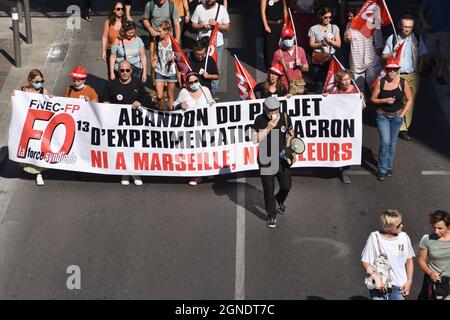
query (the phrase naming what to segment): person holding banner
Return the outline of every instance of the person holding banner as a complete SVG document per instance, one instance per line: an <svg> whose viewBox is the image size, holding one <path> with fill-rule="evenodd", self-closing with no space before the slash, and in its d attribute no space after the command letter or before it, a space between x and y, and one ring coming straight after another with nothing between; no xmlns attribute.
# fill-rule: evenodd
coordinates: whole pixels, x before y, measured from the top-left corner
<svg viewBox="0 0 450 320"><path fill-rule="evenodd" d="M332 14L332 10L327 7L323 7L318 12L317 16L320 22L320 23L311 27L308 34L309 38L309 45L313 51L312 56L312 65L311 69L317 86L316 89L316 93L321 93L331 59L331 56L335 54L337 48L340 48L341 42L339 27L337 25L331 24Z"/></svg>
<svg viewBox="0 0 450 320"><path fill-rule="evenodd" d="M46 95L52 97L49 92L47 88L44 87L44 81L45 83L44 77L41 71L37 69L34 69L29 72L28 77L28 86L21 87L21 91L33 93ZM25 172L30 173L28 174L36 175L35 182L36 180L36 185L40 186L44 185L44 181L42 173L46 169L30 164L21 164L21 166Z"/></svg>
<svg viewBox="0 0 450 320"><path fill-rule="evenodd" d="M88 76L87 72L84 68L80 66L76 66L73 71L68 74L72 77L73 81L73 85L66 88L64 93L64 97L84 99L87 101L98 102L98 96L95 90L90 86L85 83Z"/></svg>
<svg viewBox="0 0 450 320"><path fill-rule="evenodd" d="M210 91L206 86L202 86L200 82L200 75L194 71L187 73L186 78L187 88L183 88L180 92L178 98L174 103L175 109L179 109L186 110L189 108L211 106L215 103ZM194 186L201 182L202 178L200 177L194 177L189 181L189 185Z"/></svg>
<svg viewBox="0 0 450 320"><path fill-rule="evenodd" d="M290 97L292 95L288 95L288 90L284 85L282 81L283 71L283 67L277 64L270 67L267 79L263 82L256 84L254 91L256 99L260 99L265 98L272 96L283 97L287 95Z"/></svg>
<svg viewBox="0 0 450 320"><path fill-rule="evenodd" d="M341 70L335 74L336 84L332 86L329 92L331 94L351 94L360 93L362 99L364 99L364 96L352 82L352 74L350 70ZM349 173L350 167L351 166L339 167L340 178L343 184L350 184L351 181ZM323 93L324 97L329 93Z"/></svg>
<svg viewBox="0 0 450 320"><path fill-rule="evenodd" d="M252 133L252 140L254 144L259 144L258 161L264 194L265 209L268 215L267 224L268 228L275 228L277 221L277 214L286 214L286 207L285 202L292 185L290 170L286 162L279 157L282 150L290 146L290 142L294 136L294 132L291 118L285 113L280 113L280 103L278 99L274 97L269 97L264 100L263 107L263 113L257 116L254 123L254 130ZM278 193L274 195L275 187L275 178L277 178L280 187Z"/></svg>
<svg viewBox="0 0 450 320"><path fill-rule="evenodd" d="M103 96L103 102L106 103L130 105L134 108L138 108L143 105L146 106L150 106L148 96L142 83L137 79L132 77L132 71L130 63L126 60L124 60L119 63L119 78L111 81L107 84ZM139 186L144 184L139 176L133 176L134 184ZM129 185L129 176L122 176L121 185Z"/></svg>
<svg viewBox="0 0 450 320"><path fill-rule="evenodd" d="M371 96L371 102L377 106L376 113L376 120L380 137L380 143L378 155L378 171L377 180L384 181L386 176L391 176L394 160L398 135L406 114L411 107L413 101L411 90L407 81L399 77L400 66L394 63L390 63L385 65L386 76L377 82Z"/></svg>

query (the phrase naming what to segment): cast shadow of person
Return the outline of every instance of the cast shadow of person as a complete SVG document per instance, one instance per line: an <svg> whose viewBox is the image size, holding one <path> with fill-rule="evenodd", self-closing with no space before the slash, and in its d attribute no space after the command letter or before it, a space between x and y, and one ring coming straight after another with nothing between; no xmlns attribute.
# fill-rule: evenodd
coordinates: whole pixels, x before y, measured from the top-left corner
<svg viewBox="0 0 450 320"><path fill-rule="evenodd" d="M373 175L377 176L378 171L377 166L378 168L378 161L376 160L374 155L371 149L364 147L362 147L362 156L361 167L368 171L369 172Z"/></svg>
<svg viewBox="0 0 450 320"><path fill-rule="evenodd" d="M234 177L221 175L216 177L215 178L211 188L217 196L228 196L228 198L236 204L242 207L247 211L250 212L263 221L267 221L267 216L263 209L264 207L263 192L247 182L229 181Z"/></svg>

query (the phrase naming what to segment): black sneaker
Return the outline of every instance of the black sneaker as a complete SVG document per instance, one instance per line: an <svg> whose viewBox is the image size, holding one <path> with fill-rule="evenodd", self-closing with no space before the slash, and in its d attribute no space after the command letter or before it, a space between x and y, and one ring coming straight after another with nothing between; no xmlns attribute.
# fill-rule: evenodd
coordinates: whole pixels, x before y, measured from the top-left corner
<svg viewBox="0 0 450 320"><path fill-rule="evenodd" d="M409 131L403 130L399 132L399 137L404 140L407 141L411 141L412 139L408 132Z"/></svg>
<svg viewBox="0 0 450 320"><path fill-rule="evenodd" d="M351 183L350 176L347 174L341 174L341 180L343 184L349 184Z"/></svg>
<svg viewBox="0 0 450 320"><path fill-rule="evenodd" d="M378 173L377 178L379 181L384 181L387 175L386 173Z"/></svg>
<svg viewBox="0 0 450 320"><path fill-rule="evenodd" d="M277 201L278 212L282 215L284 215L286 212L286 207L284 203L278 203Z"/></svg>
<svg viewBox="0 0 450 320"><path fill-rule="evenodd" d="M275 228L276 226L276 224L277 220L275 215L269 215L267 221L267 226L270 228Z"/></svg>
<svg viewBox="0 0 450 320"><path fill-rule="evenodd" d="M388 170L387 175L387 177L391 177L393 174L392 170Z"/></svg>

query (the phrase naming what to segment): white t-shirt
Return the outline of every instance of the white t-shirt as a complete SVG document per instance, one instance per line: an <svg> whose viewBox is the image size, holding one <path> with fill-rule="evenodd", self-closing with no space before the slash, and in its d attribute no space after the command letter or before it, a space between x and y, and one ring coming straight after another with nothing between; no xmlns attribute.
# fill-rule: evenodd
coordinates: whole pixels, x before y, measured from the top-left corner
<svg viewBox="0 0 450 320"><path fill-rule="evenodd" d="M196 100L189 94L188 89L184 88L181 90L177 99L174 103L175 107L176 106L184 102L186 102L187 103L189 108L194 107L201 107L208 106L210 101L214 101L210 91L207 87L203 86L201 86L202 91L203 89L203 94Z"/></svg>
<svg viewBox="0 0 450 320"><path fill-rule="evenodd" d="M400 287L405 284L407 280L406 267L405 265L408 259L415 257L414 251L409 236L404 232L399 233L397 237L393 238L385 238L377 231L371 233L363 250L361 261L366 262L373 265L376 258L380 253L378 247L376 234L380 242L382 253L386 255L391 265L390 275L394 286Z"/></svg>
<svg viewBox="0 0 450 320"><path fill-rule="evenodd" d="M229 16L227 11L225 7L216 3L212 8L206 9L205 5L198 5L195 10L192 16L191 21L194 23L205 25L203 24L208 24L209 19L215 19L217 14L218 6L220 6L219 14L218 15L217 22L221 24L229 24L230 22ZM198 32L197 39L199 39L205 36L210 36L212 31L212 27L210 30L201 30ZM223 37L223 33L220 31L218 31L217 40L217 46L223 46L224 42Z"/></svg>

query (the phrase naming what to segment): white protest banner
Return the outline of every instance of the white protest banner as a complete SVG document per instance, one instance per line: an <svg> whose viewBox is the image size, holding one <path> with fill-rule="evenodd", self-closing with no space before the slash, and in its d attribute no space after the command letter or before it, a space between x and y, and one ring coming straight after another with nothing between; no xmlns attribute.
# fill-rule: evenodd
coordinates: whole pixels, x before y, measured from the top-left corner
<svg viewBox="0 0 450 320"><path fill-rule="evenodd" d="M206 176L258 169L257 158L258 146L251 142L251 131L255 119L262 111L262 100L228 102L184 111L166 112L142 108L134 109L129 105L119 105L87 102L82 99L56 97L50 98L43 95L16 91L12 99L12 114L9 132L9 156L12 161L34 164L41 167L82 172L123 175L186 176ZM307 95L281 99L282 110L291 116L296 133L306 144L306 151L300 155L293 167L336 167L360 164L362 132L361 101L358 94L337 94L324 97L320 95Z"/></svg>

